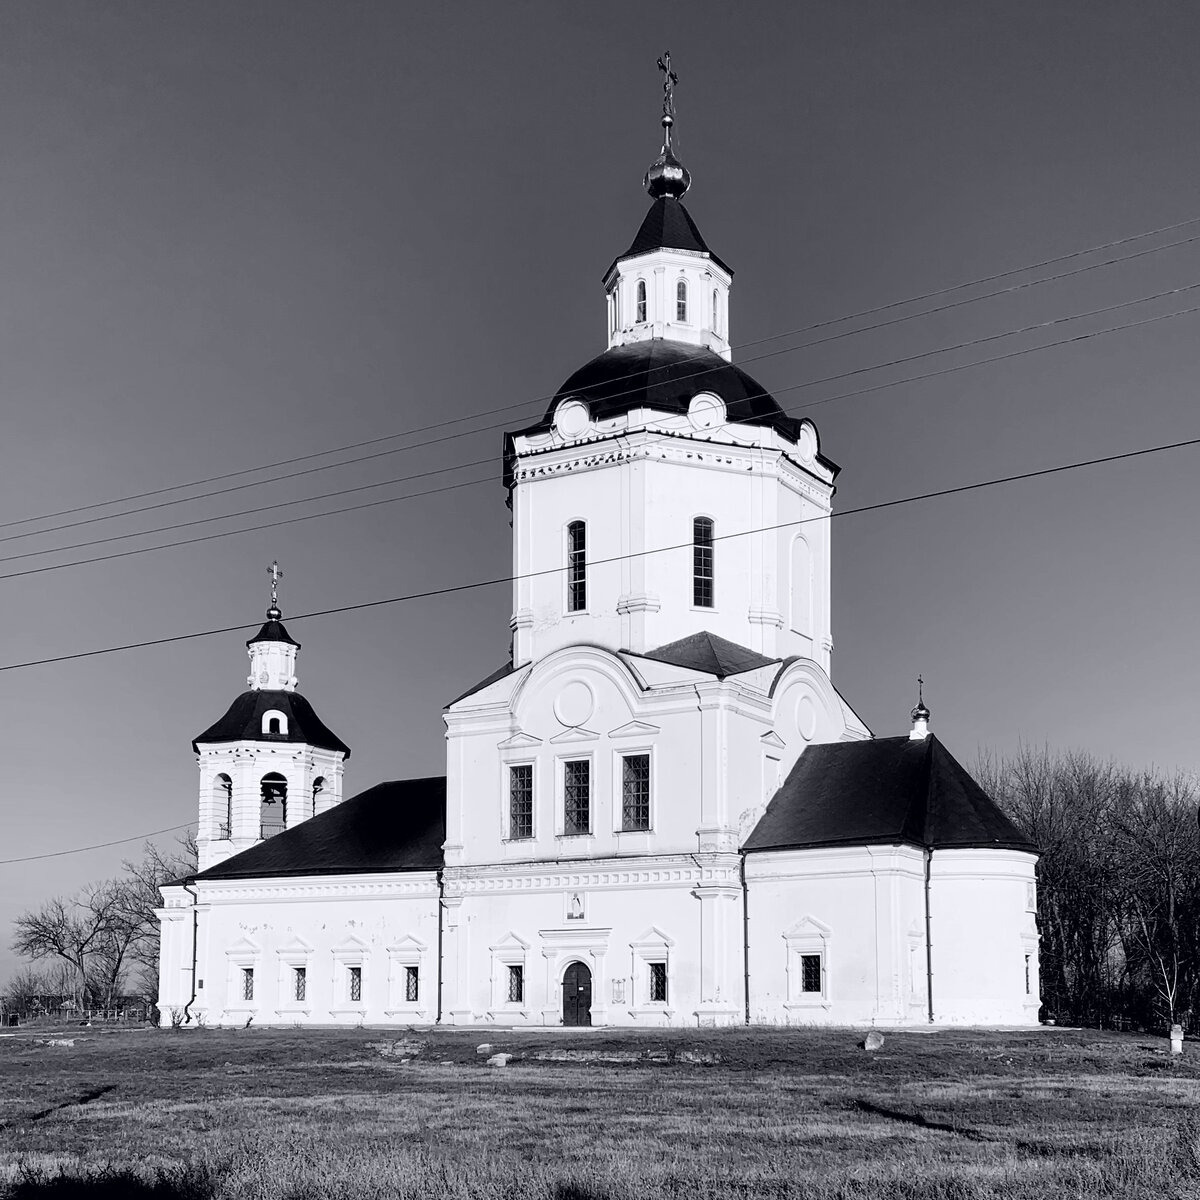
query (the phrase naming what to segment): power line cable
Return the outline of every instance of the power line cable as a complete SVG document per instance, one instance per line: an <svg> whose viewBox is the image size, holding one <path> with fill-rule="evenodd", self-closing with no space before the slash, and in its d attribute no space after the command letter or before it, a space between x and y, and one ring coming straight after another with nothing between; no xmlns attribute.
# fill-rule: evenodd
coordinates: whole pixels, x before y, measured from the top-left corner
<svg viewBox="0 0 1200 1200"><path fill-rule="evenodd" d="M276 521L92 557L0 574L0 581L189 545L366 509L493 481L491 475L483 479L464 481L442 487L316 513L303 514ZM480 465L491 465L489 458L327 493L170 525L62 546L0 557L0 563L130 539L226 520L423 478ZM776 394L829 382L918 360L1048 328L1200 288L1199 282L1144 297L1039 323L833 375L776 388ZM1200 305L1175 312L1159 315L1034 346L930 372L915 377L890 381L783 409L787 414L864 394L1065 345L1198 312ZM708 435L733 425L756 422L760 417L735 418L703 430ZM550 447L544 453L552 453L562 447Z"/></svg>
<svg viewBox="0 0 1200 1200"><path fill-rule="evenodd" d="M314 459L438 429L552 400L551 394L456 418L270 463L112 499L0 523L0 529L7 528L166 494ZM884 312L925 300L934 299L1032 270L1039 269L1186 227L1200 221L1198 217L1072 252L1030 264L857 312L827 319L817 323L739 344L735 349L745 349ZM1200 235L1118 257L1042 279L1029 281L949 305L910 314L887 321L744 360L751 363L776 354L788 353L860 333L869 332L894 324L1058 280L1107 266L1129 261L1200 240ZM311 471L290 473L196 496L183 497L165 503L184 503L250 487L264 485ZM370 455L311 468L315 471L332 469L382 456ZM152 505L120 513L115 513L91 519L95 521L113 519L164 506ZM83 521L2 538L30 536L93 522ZM454 436L465 436L504 426L505 422L498 425L486 426ZM395 453L433 443L428 442L409 447L401 447L383 454ZM615 377L612 383L633 377L639 373L632 372L627 375ZM698 354L680 362L694 361L703 356Z"/></svg>
<svg viewBox="0 0 1200 1200"><path fill-rule="evenodd" d="M102 843L70 849L9 859L0 861L0 866L56 858L129 843L169 833L176 832L189 828L198 822L192 821L181 825Z"/></svg>
<svg viewBox="0 0 1200 1200"><path fill-rule="evenodd" d="M1198 437L1053 466L887 500L821 515L714 536L714 542L778 531L814 522L841 518L983 489L1151 455L1175 449L1200 446ZM288 616L291 622L376 608L416 600L456 594L564 572L568 567L560 566L514 576L503 576ZM254 625L238 624L14 663L0 665L0 672L18 670L254 629ZM692 549L694 543L687 542L590 561L589 569L632 559Z"/></svg>

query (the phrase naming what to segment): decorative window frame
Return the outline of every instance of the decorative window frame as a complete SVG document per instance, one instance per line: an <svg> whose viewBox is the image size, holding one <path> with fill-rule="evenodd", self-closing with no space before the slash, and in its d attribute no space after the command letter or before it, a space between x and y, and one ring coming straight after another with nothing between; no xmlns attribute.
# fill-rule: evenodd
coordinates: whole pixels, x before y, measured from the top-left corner
<svg viewBox="0 0 1200 1200"><path fill-rule="evenodd" d="M830 942L832 938L832 929L811 915L803 915L796 924L782 935L785 946L786 960L787 999L783 1007L788 1012L820 1009L828 1011L832 1006ZM821 958L821 992L803 992L803 978L802 955L819 954Z"/></svg>
<svg viewBox="0 0 1200 1200"><path fill-rule="evenodd" d="M538 807L538 759L527 752L517 752L510 757L501 753L503 810L501 815L502 827L502 841L526 845L536 842L538 831L537 811ZM521 767L530 767L531 813L531 831L528 837L523 836L519 837L514 836L512 824L512 770Z"/></svg>
<svg viewBox="0 0 1200 1200"><path fill-rule="evenodd" d="M619 850L648 852L650 839L657 827L658 786L656 749L654 744L649 742L638 742L614 747L612 753L612 830ZM624 830L623 825L623 788L624 758L645 755L649 757L649 827L644 830Z"/></svg>
<svg viewBox="0 0 1200 1200"><path fill-rule="evenodd" d="M1039 937L1035 929L1020 934L1022 974L1020 978L1021 998L1024 1007L1035 1012L1040 1008L1040 974ZM1028 972L1029 988L1025 988L1025 971Z"/></svg>
<svg viewBox="0 0 1200 1200"><path fill-rule="evenodd" d="M527 1021L533 1008L530 997L532 977L529 967L529 957L530 943L511 931L489 948L491 964L490 992L492 1001L488 1014L490 1020L512 1019L516 1017ZM508 1000L509 966L521 966L523 973L523 999L519 1002Z"/></svg>
<svg viewBox="0 0 1200 1200"><path fill-rule="evenodd" d="M928 1010L928 957L926 951L925 931L922 922L918 919L914 919L908 931L906 942L908 954L908 1003L912 1008Z"/></svg>
<svg viewBox="0 0 1200 1200"><path fill-rule="evenodd" d="M370 980L369 966L370 946L355 937L351 937L332 951L333 971L333 1002L329 1011L335 1016L343 1014L364 1015L368 1006L367 999ZM350 967L358 967L361 972L360 998L357 1002L350 999Z"/></svg>
<svg viewBox="0 0 1200 1200"><path fill-rule="evenodd" d="M682 272L676 276L672 303L673 323L679 325L692 325L691 292L690 282L686 274ZM683 317L679 316L679 303L683 304L684 312ZM681 286L683 294L681 299L680 294Z"/></svg>
<svg viewBox="0 0 1200 1200"><path fill-rule="evenodd" d="M313 976L312 965L314 948L297 935L290 943L276 951L277 964L276 983L278 1003L276 1011L282 1018L290 1015L305 1016L311 1013ZM297 967L306 970L305 1000L295 1000L294 995L295 991L292 973Z"/></svg>
<svg viewBox="0 0 1200 1200"><path fill-rule="evenodd" d="M716 532L717 518L712 512L694 512L691 517L692 529L692 554L689 584L691 595L690 611L705 614L715 614L720 612L717 602L716 568L717 564L716 544L717 538ZM695 563L695 522L699 519L706 519L711 525L709 548L710 552L712 604L707 606L695 604L695 586L696 582Z"/></svg>
<svg viewBox="0 0 1200 1200"><path fill-rule="evenodd" d="M427 968L428 945L412 935L407 935L386 948L388 961L388 1006L385 1011L388 1016L407 1016L424 1020L429 1012L428 999L430 984L430 972ZM405 1000L407 967L416 967L418 971L418 997L416 1001Z"/></svg>
<svg viewBox="0 0 1200 1200"><path fill-rule="evenodd" d="M668 1024L675 1015L676 989L674 985L673 956L675 941L657 927L652 926L630 944L632 993L628 1010L635 1019L652 1022L656 1019ZM666 963L667 997L665 1001L650 1001L650 965L654 962Z"/></svg>
<svg viewBox="0 0 1200 1200"><path fill-rule="evenodd" d="M650 319L649 298L649 289L648 284L644 276L638 276L634 284L634 325L648 324Z"/></svg>
<svg viewBox="0 0 1200 1200"><path fill-rule="evenodd" d="M570 844L585 844L587 839L594 839L596 835L598 784L597 757L593 750L563 753L555 757L555 838ZM567 833L565 826L566 782L566 763L586 760L589 764L588 828L585 833Z"/></svg>
<svg viewBox="0 0 1200 1200"><path fill-rule="evenodd" d="M226 950L226 997L225 1012L250 1016L262 1011L262 990L265 983L262 968L262 949L245 937ZM247 1000L242 997L242 971L248 968L255 972L254 998Z"/></svg>
<svg viewBox="0 0 1200 1200"><path fill-rule="evenodd" d="M264 737L288 736L288 717L282 710L270 709L263 713L261 721L261 731ZM279 720L279 731L271 731L269 727L271 720Z"/></svg>
<svg viewBox="0 0 1200 1200"><path fill-rule="evenodd" d="M593 596L592 579L590 569L590 555L591 551L589 523L584 517L576 515L563 522L562 529L562 609L564 616L570 617L590 615ZM571 608L571 527L576 524L582 525L584 539L583 562L584 604L582 608L575 609Z"/></svg>

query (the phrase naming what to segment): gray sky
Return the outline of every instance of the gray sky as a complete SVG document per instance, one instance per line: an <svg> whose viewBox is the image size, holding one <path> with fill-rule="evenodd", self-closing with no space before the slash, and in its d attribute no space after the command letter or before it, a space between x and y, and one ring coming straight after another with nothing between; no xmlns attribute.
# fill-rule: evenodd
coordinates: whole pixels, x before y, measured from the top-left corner
<svg viewBox="0 0 1200 1200"><path fill-rule="evenodd" d="M1196 74L1200 12L1193 4L1051 3L560 4L36 3L0 7L0 522L267 463L524 401L509 424L527 422L572 369L604 348L603 268L629 243L649 203L639 179L659 147L657 55L669 47L678 71L678 148L695 181L686 203L712 248L737 271L730 316L734 345L1200 216ZM960 759L1043 741L1143 765L1196 770L1196 449L1188 449L834 522L834 682L877 734L904 732L920 670L937 732ZM261 619L270 559L282 562L285 615L507 574L510 548L496 429L336 470L0 545L0 557L231 512L485 458L488 464L406 485L93 549L0 562L1 574L469 479L487 482L423 498L154 553L0 580L0 664ZM838 509L1196 435L1197 314L812 407L825 452L841 465ZM196 817L192 740L245 687L244 633L0 674L0 859L40 854L179 825ZM510 592L503 587L294 623L302 691L353 749L346 789L444 770L441 705L506 660ZM796 384L1200 281L1200 241L1034 289L753 363L765 346L734 355L788 407L1200 302L1200 289L1056 329L813 387ZM22 907L112 873L138 844L0 868L0 979L8 973L10 921ZM1200 224L1157 240L1198 236Z"/></svg>

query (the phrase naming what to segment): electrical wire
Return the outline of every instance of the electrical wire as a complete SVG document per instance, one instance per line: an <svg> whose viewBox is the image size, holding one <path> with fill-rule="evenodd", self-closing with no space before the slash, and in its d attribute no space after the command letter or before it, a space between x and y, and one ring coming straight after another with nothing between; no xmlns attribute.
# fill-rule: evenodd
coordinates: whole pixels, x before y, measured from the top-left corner
<svg viewBox="0 0 1200 1200"><path fill-rule="evenodd" d="M714 536L714 542L778 531L820 521L837 519L1067 472L1088 467L1129 460L1176 449L1200 446L1200 437L1196 437L1053 466L906 496L811 517ZM568 567L560 566L514 576L508 575L292 615L287 618L293 622L326 616L366 610L417 600L456 594L564 572ZM253 629L253 625L237 624L227 626L0 665L0 673L175 643ZM687 542L595 560L588 563L589 568L693 548L693 542Z"/></svg>
<svg viewBox="0 0 1200 1200"><path fill-rule="evenodd" d="M168 833L177 832L194 826L198 822L192 821L181 825L102 843L60 851L0 860L0 866L51 859L129 843Z"/></svg>
<svg viewBox="0 0 1200 1200"><path fill-rule="evenodd" d="M170 493L361 448L552 400L551 394L459 417L278 461L148 491L0 523L0 530ZM1036 270L1180 229L1199 222L1198 217L939 289L739 344L734 349L746 349L904 307L909 304L935 299L1029 271ZM1009 293L1200 241L1199 235L1044 278L1030 281L943 306L911 314L744 360L751 363L777 354L788 353ZM287 474L175 500L44 529L3 537L0 541L45 533L200 499L351 464L430 444L426 442ZM504 422L451 436L466 436L503 426ZM694 361L704 356L698 354L680 362ZM613 378L615 383L638 373Z"/></svg>

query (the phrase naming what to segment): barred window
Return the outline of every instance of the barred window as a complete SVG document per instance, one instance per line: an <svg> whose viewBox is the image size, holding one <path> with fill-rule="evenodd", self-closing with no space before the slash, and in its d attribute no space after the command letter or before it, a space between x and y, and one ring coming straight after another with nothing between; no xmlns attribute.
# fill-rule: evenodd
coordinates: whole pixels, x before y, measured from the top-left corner
<svg viewBox="0 0 1200 1200"><path fill-rule="evenodd" d="M533 837L533 768L531 764L525 764L510 767L510 816L509 837L513 839L529 839Z"/></svg>
<svg viewBox="0 0 1200 1200"><path fill-rule="evenodd" d="M578 760L564 762L564 834L569 835L581 835L590 833L590 760Z"/></svg>
<svg viewBox="0 0 1200 1200"><path fill-rule="evenodd" d="M644 323L647 318L647 294L645 281L639 280L636 287L636 323Z"/></svg>
<svg viewBox="0 0 1200 1200"><path fill-rule="evenodd" d="M1031 955L1027 954L1024 957L1025 994L1029 996L1032 992L1031 963Z"/></svg>
<svg viewBox="0 0 1200 1200"><path fill-rule="evenodd" d="M250 967L242 968L242 1000L252 1000L254 997L254 969Z"/></svg>
<svg viewBox="0 0 1200 1200"><path fill-rule="evenodd" d="M417 1002L419 995L419 968L416 966L405 966L405 998L406 1002Z"/></svg>
<svg viewBox="0 0 1200 1200"><path fill-rule="evenodd" d="M679 322L687 322L687 285L685 280L681 279L677 281L676 292L676 320Z"/></svg>
<svg viewBox="0 0 1200 1200"><path fill-rule="evenodd" d="M567 526L568 544L567 560L568 612L585 611L587 604L586 561L586 527L584 521L574 521Z"/></svg>
<svg viewBox="0 0 1200 1200"><path fill-rule="evenodd" d="M507 998L510 1003L524 1003L524 976L523 965L508 965L508 985Z"/></svg>
<svg viewBox="0 0 1200 1200"><path fill-rule="evenodd" d="M650 830L650 756L646 754L624 756L622 763L622 830L627 832Z"/></svg>
<svg viewBox="0 0 1200 1200"><path fill-rule="evenodd" d="M713 607L714 601L714 521L707 517L695 517L693 523L693 605L697 607Z"/></svg>
<svg viewBox="0 0 1200 1200"><path fill-rule="evenodd" d="M801 959L801 990L805 993L818 993L822 992L821 977L821 954L802 954Z"/></svg>
<svg viewBox="0 0 1200 1200"><path fill-rule="evenodd" d="M360 1002L362 998L362 970L361 966L350 966L348 975L349 999L352 1002Z"/></svg>
<svg viewBox="0 0 1200 1200"><path fill-rule="evenodd" d="M667 1002L667 964L663 962L650 962L649 966L650 978L650 994L649 998L651 1002L662 1003Z"/></svg>
<svg viewBox="0 0 1200 1200"><path fill-rule="evenodd" d="M306 967L295 967L293 971L293 999L297 1001L304 1001L306 998Z"/></svg>

